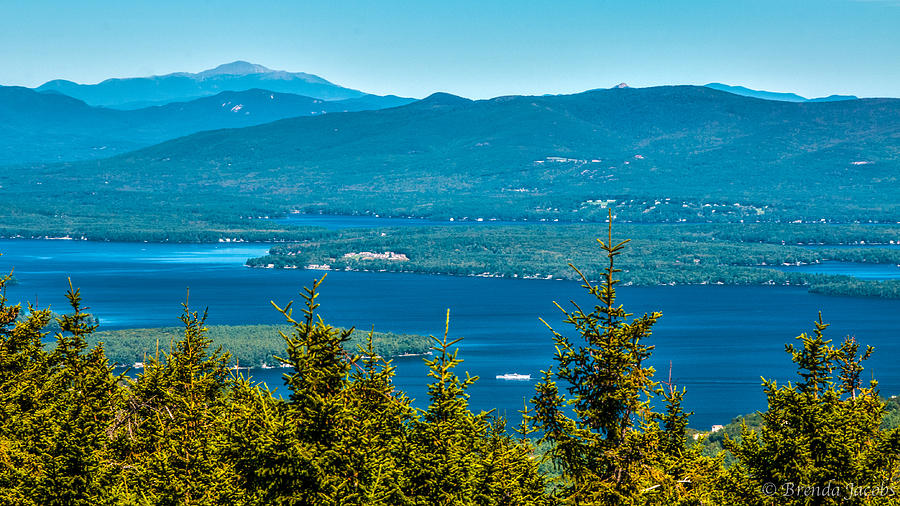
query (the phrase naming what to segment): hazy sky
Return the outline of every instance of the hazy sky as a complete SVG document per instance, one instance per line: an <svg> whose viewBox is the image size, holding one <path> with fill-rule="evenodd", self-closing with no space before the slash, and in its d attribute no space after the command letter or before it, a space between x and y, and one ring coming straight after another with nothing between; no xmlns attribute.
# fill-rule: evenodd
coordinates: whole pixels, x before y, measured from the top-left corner
<svg viewBox="0 0 900 506"><path fill-rule="evenodd" d="M836 94L900 97L900 0L672 0L582 1L400 0L352 1L120 0L0 0L0 84L34 86L57 77L90 84L107 78L202 70L240 58L273 68L314 73L336 83L374 93L421 97L440 90L474 98L513 94L567 93L624 83L635 86L721 82L774 91L792 91L809 97Z"/></svg>

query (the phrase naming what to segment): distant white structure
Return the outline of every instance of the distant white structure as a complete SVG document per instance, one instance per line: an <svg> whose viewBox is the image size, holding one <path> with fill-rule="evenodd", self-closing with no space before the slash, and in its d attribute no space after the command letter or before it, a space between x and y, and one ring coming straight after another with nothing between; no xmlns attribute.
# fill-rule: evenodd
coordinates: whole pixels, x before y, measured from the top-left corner
<svg viewBox="0 0 900 506"><path fill-rule="evenodd" d="M383 253L365 251L355 253L347 253L343 255L343 259L368 260L378 260L401 261L409 261L408 257L402 253L396 253L391 251L387 251Z"/></svg>

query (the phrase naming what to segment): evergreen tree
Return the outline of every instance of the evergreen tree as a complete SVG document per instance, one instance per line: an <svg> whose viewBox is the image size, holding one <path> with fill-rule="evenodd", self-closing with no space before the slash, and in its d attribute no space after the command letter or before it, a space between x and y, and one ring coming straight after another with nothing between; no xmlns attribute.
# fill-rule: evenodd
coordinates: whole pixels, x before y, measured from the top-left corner
<svg viewBox="0 0 900 506"><path fill-rule="evenodd" d="M90 318L82 306L80 292L70 285L66 296L74 313L63 315L57 320L59 330L55 335L56 346L49 352L44 350L42 340L46 335L43 330L50 322L50 311L31 308L23 320L15 322L21 306L7 306L2 290L6 277L0 283L0 414L0 498L13 504L104 504L116 501L107 493L118 470L109 447L107 431L120 395L120 389L100 345L88 350L85 339L96 327L87 323Z"/></svg>
<svg viewBox="0 0 900 506"><path fill-rule="evenodd" d="M462 339L449 340L449 313L448 309L443 338L434 338L434 358L426 361L432 381L428 386L430 404L419 419L412 424L412 438L414 447L410 453L411 459L405 466L413 489L410 495L427 504L468 504L503 505L547 504L548 499L544 493L545 486L530 447L510 437L505 431L505 420L485 412L474 414L469 410L467 389L477 381L477 377L466 376L463 380L452 371L463 361L458 356L458 349L449 350Z"/></svg>
<svg viewBox="0 0 900 506"><path fill-rule="evenodd" d="M343 348L353 329L340 330L328 325L316 314L318 289L324 277L303 292L302 318L295 320L290 303L283 308L275 306L293 328L291 335L282 334L286 344L286 357L280 360L293 368L285 377L291 395L287 401L273 400L267 390L245 384L237 385L236 391L239 407L229 429L230 453L249 495L266 504L402 504L406 501L400 488L403 477L394 457L405 434L405 423L413 413L408 399L396 391L391 383L394 367L375 355L370 338L362 356L350 354Z"/></svg>
<svg viewBox="0 0 900 506"><path fill-rule="evenodd" d="M900 475L900 430L882 430L884 403L878 396L877 383L874 379L866 386L861 385L862 364L874 350L869 346L862 353L855 339L848 337L837 347L823 337L827 326L820 314L812 333L799 335L800 347L788 343L786 350L797 367L800 381L779 386L774 380L764 380L763 385L768 401L768 410L762 414L763 425L757 433L744 426L739 440L726 439L724 445L737 458L737 464L730 469L731 490L735 492L733 500L748 503L766 504L774 501L780 504L884 504L900 502L900 489L895 484Z"/></svg>
<svg viewBox="0 0 900 506"><path fill-rule="evenodd" d="M124 464L118 493L132 501L153 504L209 504L234 503L237 499L231 462L222 458L223 413L228 409L227 393L231 386L231 374L227 367L229 355L219 350L209 351L210 342L205 325L206 316L190 310L185 302L181 319L184 329L183 336L162 356L147 358L143 372L133 381L129 381L129 391L118 414L114 435L119 457Z"/></svg>
<svg viewBox="0 0 900 506"><path fill-rule="evenodd" d="M630 315L616 300L617 269L614 262L629 241L612 242L611 211L607 241L597 239L608 260L600 284L591 283L576 266L570 265L581 279L584 287L598 302L589 312L574 302L572 311L557 305L565 317L564 322L573 327L583 345L548 326L556 344L556 372L551 368L545 371L532 402L535 408L531 419L536 429L543 433L538 442L549 446L547 456L561 472L561 482L554 487L555 495L568 504L599 504L670 503L695 500L708 494L695 486L692 471L717 467L699 456L699 450L689 450L685 444L687 417L680 408L683 394L670 385L670 390L658 390L659 384L653 380L654 369L645 365L653 349L646 341L661 313L655 312L630 320ZM658 391L668 405L665 415L654 414L650 405L653 394ZM557 380L564 382L568 395L561 393ZM575 418L566 414L570 408Z"/></svg>

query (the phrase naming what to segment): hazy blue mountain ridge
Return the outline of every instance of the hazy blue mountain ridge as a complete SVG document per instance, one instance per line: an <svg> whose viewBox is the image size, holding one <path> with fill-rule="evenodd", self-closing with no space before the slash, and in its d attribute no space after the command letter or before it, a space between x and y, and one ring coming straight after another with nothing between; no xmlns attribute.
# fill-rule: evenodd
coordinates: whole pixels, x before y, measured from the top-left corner
<svg viewBox="0 0 900 506"><path fill-rule="evenodd" d="M363 97L366 93L334 84L318 76L300 72L289 72L269 69L263 66L241 61L237 61L197 73L181 72L158 76L108 79L96 84L81 84L65 80L52 80L35 89L41 92L54 92L77 98L91 105L128 109L132 109L180 101L184 101L217 94L224 91L244 91L252 89L264 89L276 92L294 94L327 100L338 100Z"/></svg>
<svg viewBox="0 0 900 506"><path fill-rule="evenodd" d="M353 99L331 101L258 89L235 92L228 91L209 97L134 110L121 110L90 106L78 99L55 93L39 93L26 88L0 86L0 165L27 162L67 161L107 157L204 130L250 126L290 117L393 107L410 103L413 99L391 96L364 95Z"/></svg>
<svg viewBox="0 0 900 506"><path fill-rule="evenodd" d="M826 102L858 99L858 97L851 95L832 95L824 97L809 99L793 93L775 92L749 89L743 86L735 86L718 83L710 83L705 85L706 87L739 95L749 97L770 100L793 102Z"/></svg>

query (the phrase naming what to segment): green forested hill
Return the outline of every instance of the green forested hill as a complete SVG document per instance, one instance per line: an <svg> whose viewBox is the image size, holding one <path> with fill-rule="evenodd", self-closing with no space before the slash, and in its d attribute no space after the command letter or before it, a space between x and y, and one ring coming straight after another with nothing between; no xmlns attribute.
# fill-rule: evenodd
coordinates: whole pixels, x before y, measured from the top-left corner
<svg viewBox="0 0 900 506"><path fill-rule="evenodd" d="M300 209L340 213L371 213L436 217L533 218L576 220L605 219L608 200L613 200L619 220L648 221L838 221L897 220L900 215L900 99L872 99L819 103L790 103L752 99L702 87L678 86L657 88L598 90L575 95L534 97L513 96L473 102L441 93L410 105L384 110L283 120L250 128L203 132L110 159L93 162L36 166L4 171L2 192L19 200L7 226L21 224L21 230L76 230L92 227L98 215L113 221L127 215L117 230L127 229L143 219L142 230L197 228L238 230L255 228L249 217ZM90 231L103 236L103 226Z"/></svg>

